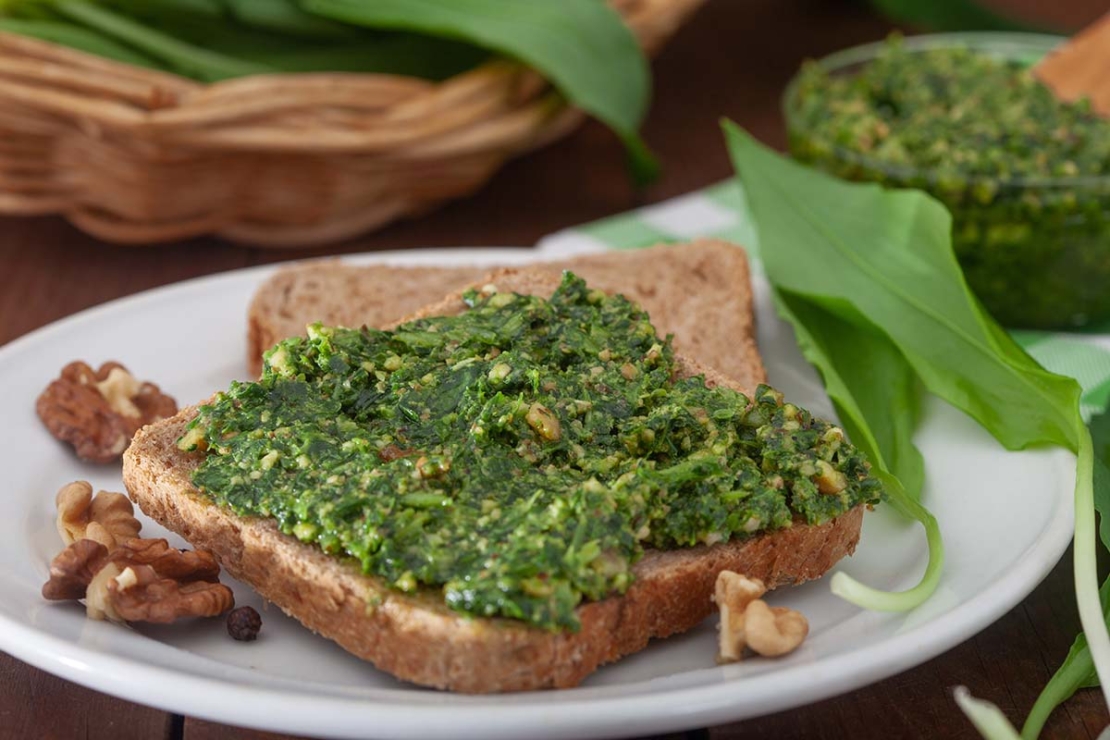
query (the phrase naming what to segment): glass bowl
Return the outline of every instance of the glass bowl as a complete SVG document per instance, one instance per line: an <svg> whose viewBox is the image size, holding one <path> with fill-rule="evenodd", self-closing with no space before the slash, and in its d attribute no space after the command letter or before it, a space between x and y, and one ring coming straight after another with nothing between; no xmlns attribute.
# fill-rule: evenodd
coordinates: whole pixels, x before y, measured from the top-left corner
<svg viewBox="0 0 1110 740"><path fill-rule="evenodd" d="M1075 328L1110 318L1110 176L1016 178L939 176L928 170L898 165L819 139L801 118L799 92L799 75L788 86L783 102L791 155L801 161L848 180L880 182L888 186L924 189L945 204L953 216L953 247L971 288L996 319L1005 326L1044 329ZM1058 37L1034 34L980 32L924 35L901 40L906 50L915 53L938 48L962 47L1031 66L1062 40ZM841 51L815 62L831 74L845 74L875 59L885 42L878 42Z"/></svg>

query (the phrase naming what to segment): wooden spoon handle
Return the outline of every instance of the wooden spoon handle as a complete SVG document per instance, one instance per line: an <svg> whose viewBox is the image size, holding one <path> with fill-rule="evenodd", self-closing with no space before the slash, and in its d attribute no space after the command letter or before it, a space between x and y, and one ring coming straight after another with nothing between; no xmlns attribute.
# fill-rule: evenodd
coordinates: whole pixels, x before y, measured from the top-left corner
<svg viewBox="0 0 1110 740"><path fill-rule="evenodd" d="M1090 98L1094 108L1101 116L1110 117L1110 12L1057 48L1033 68L1034 75L1050 88L1059 99L1072 102L1085 96Z"/></svg>

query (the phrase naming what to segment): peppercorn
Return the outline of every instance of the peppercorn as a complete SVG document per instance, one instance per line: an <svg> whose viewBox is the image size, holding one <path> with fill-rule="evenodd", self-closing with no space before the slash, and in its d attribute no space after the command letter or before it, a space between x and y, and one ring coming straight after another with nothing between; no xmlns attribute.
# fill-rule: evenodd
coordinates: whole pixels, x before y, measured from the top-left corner
<svg viewBox="0 0 1110 740"><path fill-rule="evenodd" d="M237 641L254 641L257 637L262 625L261 617L255 609L249 606L245 606L234 609L228 614L227 627L229 635Z"/></svg>

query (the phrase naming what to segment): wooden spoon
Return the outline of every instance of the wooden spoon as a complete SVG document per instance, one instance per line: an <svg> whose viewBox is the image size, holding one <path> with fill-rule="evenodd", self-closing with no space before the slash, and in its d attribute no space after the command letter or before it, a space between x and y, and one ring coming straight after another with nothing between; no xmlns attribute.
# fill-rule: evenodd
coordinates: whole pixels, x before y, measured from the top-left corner
<svg viewBox="0 0 1110 740"><path fill-rule="evenodd" d="M1058 98L1064 101L1073 102L1085 96L1089 98L1095 111L1103 117L1110 117L1110 14L1107 14L1055 49L1033 69L1034 75L1051 89Z"/></svg>

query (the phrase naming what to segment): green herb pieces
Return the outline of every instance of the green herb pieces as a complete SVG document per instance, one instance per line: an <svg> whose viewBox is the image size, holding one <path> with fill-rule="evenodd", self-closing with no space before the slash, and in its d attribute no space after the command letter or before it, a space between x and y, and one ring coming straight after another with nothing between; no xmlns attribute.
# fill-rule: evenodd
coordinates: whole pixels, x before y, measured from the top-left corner
<svg viewBox="0 0 1110 740"><path fill-rule="evenodd" d="M644 548L665 549L715 543L790 526L795 520L822 524L858 505L876 503L882 487L842 430L785 401L765 385L751 399L726 388L708 388L701 377L676 379L678 365L667 340L658 337L643 310L623 298L606 296L569 274L550 300L506 293L468 293L469 310L460 315L411 321L390 332L312 327L309 338L284 341L269 353L260 382L236 384L201 411L179 446L208 450L193 479L200 491L242 515L272 517L284 531L335 555L349 557L399 590L435 587L451 608L472 615L510 617L550 629L575 629L577 603L626 591Z"/></svg>
<svg viewBox="0 0 1110 740"><path fill-rule="evenodd" d="M650 179L656 166L637 135L650 98L650 72L646 58L630 30L611 7L596 0L456 0L301 0L301 6L310 12L350 24L418 32L467 41L517 59L538 70L573 104L611 127L628 145L635 175Z"/></svg>
<svg viewBox="0 0 1110 740"><path fill-rule="evenodd" d="M777 292L790 297L799 297L846 322L843 333L879 330L896 347L927 389L973 417L1009 450L1041 445L1059 445L1077 454L1075 498L1076 526L1074 546L1077 601L1095 667L1110 671L1110 641L1099 598L1097 575L1092 441L1079 413L1080 386L1075 380L1047 372L1028 356L987 316L967 287L950 247L950 218L940 203L918 191L886 191L877 185L844 183L772 153L730 122L725 124L725 133L757 226L764 265ZM803 326L811 334L827 329L811 322Z"/></svg>
<svg viewBox="0 0 1110 740"><path fill-rule="evenodd" d="M1110 314L1110 295L1103 289L1110 279L1110 252L1105 246L1110 229L1110 124L1095 113L1087 101L1064 103L1039 81L1024 62L961 46L921 49L896 37L885 43L874 59L852 67L810 62L800 72L786 103L791 153L797 158L846 179L873 181L896 187L922 187L945 204L954 218L953 246L971 286L993 315L1005 325L1047 328L1079 324Z"/></svg>
<svg viewBox="0 0 1110 740"><path fill-rule="evenodd" d="M1087 101L1063 102L1036 78L1027 64L963 46L917 50L896 36L886 41L873 60L847 70L830 70L815 62L807 63L799 75L792 101L795 130L812 152L824 156L853 155L857 166L867 160L898 177L910 178L919 173L936 179L949 200L988 203L998 197L998 186L1009 180L1033 180L1110 174L1110 123L1100 117Z"/></svg>

